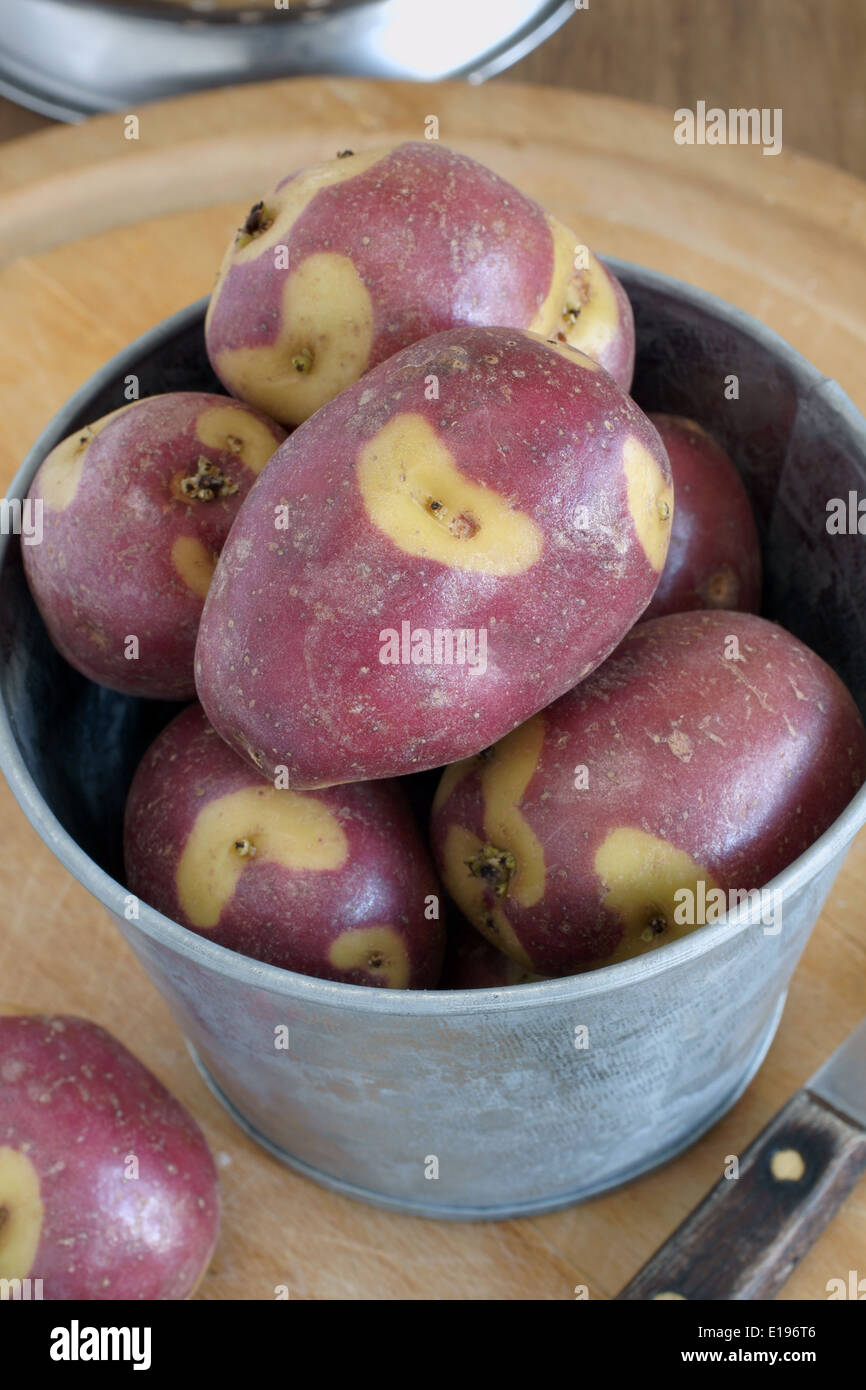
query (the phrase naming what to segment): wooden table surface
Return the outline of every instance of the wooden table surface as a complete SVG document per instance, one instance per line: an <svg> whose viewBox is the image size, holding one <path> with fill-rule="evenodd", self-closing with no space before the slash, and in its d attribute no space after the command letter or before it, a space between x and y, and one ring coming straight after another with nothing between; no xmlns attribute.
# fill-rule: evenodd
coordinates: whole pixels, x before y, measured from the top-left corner
<svg viewBox="0 0 866 1390"><path fill-rule="evenodd" d="M863 57L866 47L866 3L862 0L678 0L589 0L588 8L577 13L541 45L504 74L504 80L550 84L573 91L617 96L675 109L704 99L708 106L783 108L786 145L866 178L866 112L864 108ZM0 99L0 142L52 124L49 119Z"/></svg>
<svg viewBox="0 0 866 1390"><path fill-rule="evenodd" d="M756 147L692 148L673 144L669 111L535 87L444 85L432 88L320 79L199 96L142 110L139 141L125 140L121 116L103 117L77 128L55 128L0 147L0 386L3 403L0 486L5 486L41 428L72 391L133 336L210 289L225 242L249 203L283 172L335 152L423 134L425 115L438 114L442 141L484 160L544 202L595 247L671 272L734 301L779 331L866 408L866 186L846 175L787 152L767 160ZM55 861L30 828L3 785L0 806L5 842L0 864L0 996L34 1008L88 1014L113 1031L175 1091L202 1123L221 1164L226 1216L220 1244L200 1298L267 1300L285 1283L293 1298L571 1299L580 1284L599 1299L611 1297L718 1178L729 1154L737 1154L863 1015L866 995L866 838L853 848L793 982L784 1019L763 1069L736 1107L690 1151L656 1173L569 1211L515 1222L458 1226L383 1213L327 1192L280 1167L239 1133L199 1080L168 1011L103 911ZM864 1266L866 1190L862 1184L786 1285L781 1298L823 1299L827 1281Z"/></svg>

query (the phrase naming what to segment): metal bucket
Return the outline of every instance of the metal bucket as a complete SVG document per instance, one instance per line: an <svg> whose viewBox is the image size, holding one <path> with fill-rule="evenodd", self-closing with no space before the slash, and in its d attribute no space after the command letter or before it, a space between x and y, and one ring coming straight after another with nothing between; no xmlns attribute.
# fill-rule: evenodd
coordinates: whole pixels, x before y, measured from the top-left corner
<svg viewBox="0 0 866 1390"><path fill-rule="evenodd" d="M136 111L141 104L179 94L231 84L319 73L424 81L461 77L477 83L507 69L554 33L574 12L573 0L440 0L426 6L417 0L292 0L288 8L278 8L269 0L103 0L0 0L0 94L54 118L73 121L97 111Z"/></svg>
<svg viewBox="0 0 866 1390"><path fill-rule="evenodd" d="M783 1007L786 986L850 843L866 818L866 787L814 846L774 881L784 907L777 935L748 916L704 928L656 953L585 975L506 989L459 992L392 991L325 982L254 962L189 932L142 904L134 921L119 874L122 804L137 758L173 709L122 697L90 684L61 662L48 640L24 585L18 540L12 537L0 552L0 762L27 816L59 859L106 906L175 1014L208 1081L239 1122L278 1157L329 1187L399 1210L453 1218L498 1218L555 1209L636 1176L688 1146L734 1102L753 1076L771 1041ZM843 392L762 325L706 293L625 263L611 262L632 297L638 330L637 399L644 407L694 415L721 439L742 469L762 529L767 569L766 610L834 664L864 709L866 702L866 558L860 537L826 535L826 499L866 490L866 424ZM217 389L203 353L201 302L154 329L104 367L63 409L29 454L9 496L23 496L42 457L67 433L123 403L124 378L137 374L142 393L189 388Z"/></svg>

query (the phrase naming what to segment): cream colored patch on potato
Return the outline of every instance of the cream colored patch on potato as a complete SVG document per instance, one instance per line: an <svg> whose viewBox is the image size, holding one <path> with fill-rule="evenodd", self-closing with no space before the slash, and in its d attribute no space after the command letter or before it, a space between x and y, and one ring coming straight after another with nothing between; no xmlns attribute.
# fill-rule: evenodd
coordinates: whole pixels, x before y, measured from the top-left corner
<svg viewBox="0 0 866 1390"><path fill-rule="evenodd" d="M669 415L657 417L662 418L673 422L680 427L688 432L699 436L706 439L712 439L711 435L704 427L694 420L689 417L680 417Z"/></svg>
<svg viewBox="0 0 866 1390"><path fill-rule="evenodd" d="M477 835L461 826L453 825L448 829L443 850L443 880L448 891L468 920L495 946L529 972L533 970L533 962L518 939L503 909L497 905L488 907L484 900L485 880L470 871L469 865L484 850L484 845Z"/></svg>
<svg viewBox="0 0 866 1390"><path fill-rule="evenodd" d="M477 756L471 756L445 767L437 787L433 800L431 810L436 813L448 800L456 788L472 771L477 766L478 760Z"/></svg>
<svg viewBox="0 0 866 1390"><path fill-rule="evenodd" d="M469 480L459 469L453 455L423 415L413 412L401 412L394 416L360 451L356 474L365 509L372 523L405 553L441 563L457 570L503 576L526 572L539 560L543 547L543 533L530 516L513 508L499 492Z"/></svg>
<svg viewBox="0 0 866 1390"><path fill-rule="evenodd" d="M380 980L389 988L407 988L410 980L410 964L406 943L395 929L385 924L371 927L351 929L340 934L332 943L329 949L329 961L336 969L344 971L362 970Z"/></svg>
<svg viewBox="0 0 866 1390"><path fill-rule="evenodd" d="M660 573L664 565L670 540L674 507L674 493L672 483L666 479L656 459L638 439L631 435L625 440L622 456L627 489L627 503L637 536L648 562L655 571Z"/></svg>
<svg viewBox="0 0 866 1390"><path fill-rule="evenodd" d="M64 439L47 455L40 468L35 481L34 495L42 498L46 506L55 511L62 511L73 501L80 483L89 446L93 441L112 420L142 402L137 401L115 410Z"/></svg>
<svg viewBox="0 0 866 1390"><path fill-rule="evenodd" d="M624 826L610 831L594 855L594 869L604 886L603 904L619 916L626 931L616 950L602 962L608 964L631 958L686 935L703 923L680 923L675 920L677 890L690 890L697 906L698 884L703 881L707 895L717 886L710 873L683 851L666 840L634 827Z"/></svg>
<svg viewBox="0 0 866 1390"><path fill-rule="evenodd" d="M34 1165L24 1153L8 1146L0 1146L0 1279L22 1279L27 1277L35 1259L41 1236L44 1215L39 1176ZM0 1300L5 1295L0 1290Z"/></svg>
<svg viewBox="0 0 866 1390"><path fill-rule="evenodd" d="M516 867L506 891L521 907L532 907L544 894L546 873L543 847L521 812L520 803L538 764L544 741L543 717L537 714L499 742L482 771L481 780L484 809L484 830L490 844L513 853Z"/></svg>
<svg viewBox="0 0 866 1390"><path fill-rule="evenodd" d="M597 257L586 247L586 269L575 268L575 257L578 246L585 246L577 235L553 217L549 217L553 248L553 269L549 292L528 327L548 339L560 333L565 343L580 350L593 359L597 359L612 343L620 330L619 306L611 280Z"/></svg>
<svg viewBox="0 0 866 1390"><path fill-rule="evenodd" d="M363 173L390 153L390 149L381 147L342 158L336 158L305 170L262 199L264 214L272 219L266 229L245 240L242 233L238 233L230 245L223 264L217 284L217 294L222 280L230 266L254 260L277 246L289 244L293 226L315 196L324 189L347 181Z"/></svg>
<svg viewBox="0 0 866 1390"><path fill-rule="evenodd" d="M171 558L175 571L186 587L201 598L206 597L214 574L217 558L198 538L190 536L178 536L173 543L171 550Z"/></svg>
<svg viewBox="0 0 866 1390"><path fill-rule="evenodd" d="M287 426L299 424L362 375L368 366L373 338L373 308L370 294L349 257L335 253L321 252L308 255L284 282L278 334L273 344L223 349L216 354L216 366L223 380L245 401Z"/></svg>
<svg viewBox="0 0 866 1390"><path fill-rule="evenodd" d="M209 406L199 416L196 422L196 437L201 444L235 455L248 469L258 475L277 449L279 442L266 424L237 406Z"/></svg>
<svg viewBox="0 0 866 1390"><path fill-rule="evenodd" d="M335 871L345 863L348 853L348 842L338 818L321 800L285 789L266 786L245 788L210 801L197 816L177 865L176 881L181 910L197 928L208 929L216 926L223 910L232 897L241 875L257 863L270 862L292 871Z"/></svg>

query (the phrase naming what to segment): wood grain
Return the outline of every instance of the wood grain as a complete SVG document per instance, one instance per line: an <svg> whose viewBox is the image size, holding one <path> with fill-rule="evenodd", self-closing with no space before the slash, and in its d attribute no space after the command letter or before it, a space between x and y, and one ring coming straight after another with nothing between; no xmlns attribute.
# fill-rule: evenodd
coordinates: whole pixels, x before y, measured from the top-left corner
<svg viewBox="0 0 866 1390"><path fill-rule="evenodd" d="M38 134L0 148L0 241L6 249L0 276L1 487L58 405L104 360L142 330L209 289L226 239L247 205L273 177L310 159L422 132L425 114L439 114L442 140L478 155L573 221L591 243L705 285L757 314L790 339L866 407L866 383L859 368L866 342L866 188L848 176L786 153L771 161L750 149L691 150L673 146L667 116L628 103L518 86L420 88L333 80L206 95L149 109L133 148L115 116ZM216 1259L199 1295L207 1299L269 1299L277 1284L289 1284L292 1298L571 1299L578 1285L595 1298L612 1297L720 1177L728 1155L738 1153L859 1020L866 992L866 837L853 849L796 975L779 1035L759 1076L733 1111L687 1154L631 1186L561 1214L498 1225L453 1226L382 1213L328 1193L284 1170L239 1134L201 1083L166 1008L97 904L61 869L28 826L4 786L0 795L5 850L0 858L0 995L35 1008L83 1013L116 1032L194 1110L223 1162L226 1217ZM823 1299L828 1279L847 1276L866 1248L866 1192L860 1186L781 1292L780 1298Z"/></svg>
<svg viewBox="0 0 866 1390"><path fill-rule="evenodd" d="M861 0L717 0L590 0L590 5L505 75L504 80L548 84L572 90L627 98L673 110L701 99L723 107L753 105L783 108L785 141L791 147L866 178L866 94L862 78L863 55L866 50L866 7ZM44 118L0 99L0 140L13 138L51 123Z"/></svg>
<svg viewBox="0 0 866 1390"><path fill-rule="evenodd" d="M782 108L785 145L866 177L866 99L862 74L866 49L866 8L861 0L708 0L589 0L589 8L576 14L555 36L507 72L505 80L538 82L591 93L603 93L657 105L671 111L703 99L708 105Z"/></svg>

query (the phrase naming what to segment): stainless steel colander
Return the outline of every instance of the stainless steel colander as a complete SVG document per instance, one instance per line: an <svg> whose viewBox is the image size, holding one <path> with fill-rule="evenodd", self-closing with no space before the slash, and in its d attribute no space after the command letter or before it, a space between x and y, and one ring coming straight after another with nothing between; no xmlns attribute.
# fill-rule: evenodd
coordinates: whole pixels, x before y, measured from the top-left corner
<svg viewBox="0 0 866 1390"><path fill-rule="evenodd" d="M478 82L504 69L538 45L574 13L573 0L351 0L289 0L289 9L275 9L275 0L0 0L0 92L17 102L54 117L73 121L96 111L133 110L139 104L203 88L296 75L335 74L430 81L462 76Z"/></svg>

